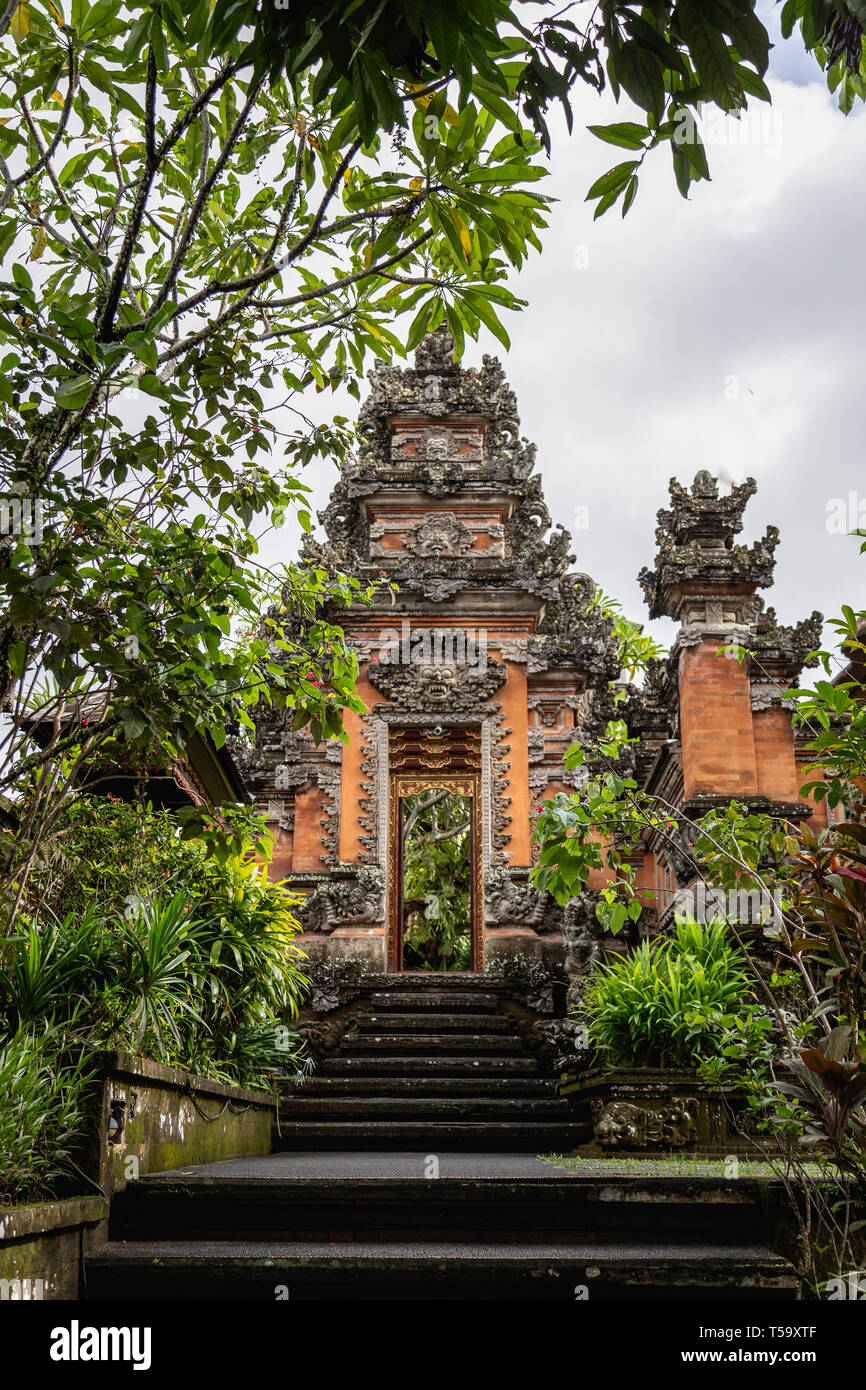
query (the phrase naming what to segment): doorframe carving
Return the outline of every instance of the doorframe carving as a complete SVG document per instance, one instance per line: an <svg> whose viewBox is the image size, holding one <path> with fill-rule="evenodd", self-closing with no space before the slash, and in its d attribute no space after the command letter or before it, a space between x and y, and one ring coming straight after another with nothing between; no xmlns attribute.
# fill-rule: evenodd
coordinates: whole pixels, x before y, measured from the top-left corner
<svg viewBox="0 0 866 1390"><path fill-rule="evenodd" d="M472 954L470 970L474 972L484 970L483 836L482 779L480 771L457 773L432 771L428 773L391 772L388 777L389 809L387 900L387 952L388 970L392 973L402 972L402 846L400 806L402 798L430 788L443 788L457 795L468 796L471 800L471 934Z"/></svg>

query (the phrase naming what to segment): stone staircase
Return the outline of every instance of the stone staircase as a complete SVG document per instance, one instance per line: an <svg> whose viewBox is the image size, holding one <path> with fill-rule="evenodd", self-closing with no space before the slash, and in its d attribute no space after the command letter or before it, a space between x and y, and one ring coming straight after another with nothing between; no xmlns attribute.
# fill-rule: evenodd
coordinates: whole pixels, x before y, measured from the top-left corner
<svg viewBox="0 0 866 1390"><path fill-rule="evenodd" d="M768 1183L636 1172L638 1165L587 1162L579 1174L537 1160L539 1152L569 1152L590 1135L589 1119L569 1109L533 1040L532 1015L487 976L405 976L375 978L349 1006L329 1016L329 1036L315 1076L282 1096L275 1153L146 1177L130 1184L112 1200L109 1244L85 1256L88 1297L95 1300L555 1301L596 1300L787 1300L796 1297L797 1283L790 1265L770 1248L778 1226Z"/></svg>
<svg viewBox="0 0 866 1390"><path fill-rule="evenodd" d="M527 1045L517 1016L506 1007L502 988L481 974L432 975L428 973L378 977L365 987L352 1010L351 1021L333 1051L321 1058L314 1076L300 1084L289 1083L281 1100L276 1146L286 1148L383 1150L424 1147L431 1155L442 1149L529 1152L569 1152L592 1136L589 1121L558 1096L556 1079Z"/></svg>
<svg viewBox="0 0 866 1390"><path fill-rule="evenodd" d="M88 1297L97 1300L205 1300L480 1301L792 1300L798 1289L791 1266L761 1242L766 1226L766 1189L747 1180L578 1176L548 1166L544 1176L426 1177L391 1177L359 1162L349 1178L315 1176L315 1163L304 1172L292 1155L280 1154L139 1180L113 1199L110 1244L86 1257Z"/></svg>

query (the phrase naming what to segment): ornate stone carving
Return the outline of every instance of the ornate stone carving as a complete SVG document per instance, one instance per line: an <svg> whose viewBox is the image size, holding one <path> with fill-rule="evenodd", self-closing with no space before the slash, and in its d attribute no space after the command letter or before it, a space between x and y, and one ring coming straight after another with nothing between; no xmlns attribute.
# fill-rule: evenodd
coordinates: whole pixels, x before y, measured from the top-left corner
<svg viewBox="0 0 866 1390"><path fill-rule="evenodd" d="M407 530L404 541L405 550L422 557L459 556L474 548L474 536L471 530L451 512L435 512L423 518Z"/></svg>
<svg viewBox="0 0 866 1390"><path fill-rule="evenodd" d="M428 565L418 564L401 568L399 575L400 588L404 591L415 592L425 598L437 603L444 602L467 587L468 577L464 574L446 575L437 572Z"/></svg>
<svg viewBox="0 0 866 1390"><path fill-rule="evenodd" d="M488 661L485 667L472 667L454 662L423 664L382 662L369 665L368 676L369 682L390 701L409 712L425 712L438 708L453 713L471 712L486 704L506 681L506 668L501 664Z"/></svg>
<svg viewBox="0 0 866 1390"><path fill-rule="evenodd" d="M512 639L500 639L499 644L499 649L502 660L520 663L526 663L528 659L528 639L523 637Z"/></svg>
<svg viewBox="0 0 866 1390"><path fill-rule="evenodd" d="M609 1149L683 1148L697 1143L696 1119L700 1110L698 1099L691 1097L677 1097L661 1108L654 1109L623 1101L593 1102L593 1118L595 1137L603 1147Z"/></svg>
<svg viewBox="0 0 866 1390"><path fill-rule="evenodd" d="M421 465L458 461L462 466L480 464L483 460L482 435L478 426L410 424L402 424L394 429L391 439L391 459L399 464L417 469Z"/></svg>
<svg viewBox="0 0 866 1390"><path fill-rule="evenodd" d="M612 622L592 606L596 588L588 576L581 574L566 574L559 580L557 600L548 605L539 635L529 638L529 674L536 674L562 666L571 667L586 673L592 683L606 689L608 683L619 675L619 660Z"/></svg>
<svg viewBox="0 0 866 1390"><path fill-rule="evenodd" d="M495 971L506 985L531 1009L537 1013L550 1014L554 1011L554 977L549 968L542 960L516 952L497 959Z"/></svg>
<svg viewBox="0 0 866 1390"><path fill-rule="evenodd" d="M336 879L318 886L296 913L306 933L329 934L339 927L354 926L378 926L384 923L384 875L379 865L364 865L359 870L356 878L347 881Z"/></svg>
<svg viewBox="0 0 866 1390"><path fill-rule="evenodd" d="M718 604L723 595L729 604L733 595L747 595L772 583L775 550L779 539L778 529L768 526L763 538L750 547L733 544L733 537L742 530L744 508L758 485L750 478L720 498L717 480L704 469L698 472L689 491L674 478L670 480L671 509L658 511L656 569L643 569L639 577L652 618L667 615L680 619L684 599L702 593L706 604ZM705 611L701 620L713 627L717 619L724 622L723 610Z"/></svg>
<svg viewBox="0 0 866 1390"><path fill-rule="evenodd" d="M821 647L823 615L814 610L809 618L791 626L779 624L774 607L764 609L763 602L759 601L752 629L743 642L752 655L751 676L753 687L753 708L765 708L764 704L755 704L756 687L766 687L768 695L773 691L770 703L780 703L785 690L795 684L802 668L818 666L818 657L808 655Z"/></svg>
<svg viewBox="0 0 866 1390"><path fill-rule="evenodd" d="M538 892L530 883L514 883L504 866L493 866L486 872L484 883L485 919L489 925L498 927L513 926L530 928L541 935L559 930L562 923L562 911L550 894Z"/></svg>
<svg viewBox="0 0 866 1390"><path fill-rule="evenodd" d="M330 959L320 954L311 956L304 963L304 973L311 980L312 988L306 1006L318 1014L328 1013L350 1002L357 996L363 980L364 970L360 962L346 959ZM344 1030L339 1026L332 1032L316 1031L307 1024L314 1038L324 1040L330 1037L337 1041Z"/></svg>

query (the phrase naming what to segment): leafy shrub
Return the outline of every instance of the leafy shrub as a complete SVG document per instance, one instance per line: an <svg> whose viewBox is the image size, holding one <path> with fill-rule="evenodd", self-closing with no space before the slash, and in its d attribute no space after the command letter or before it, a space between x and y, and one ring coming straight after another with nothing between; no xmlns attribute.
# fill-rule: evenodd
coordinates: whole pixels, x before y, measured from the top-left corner
<svg viewBox="0 0 866 1390"><path fill-rule="evenodd" d="M305 1064L301 1040L285 1023L296 1015L309 983L301 970L304 957L294 940L300 928L291 911L299 899L282 883L269 883L267 868L238 853L208 858L200 844L183 839L177 825L162 812L83 798L72 808L32 880L15 934L4 939L0 951L0 1038L7 1037L0 1059L0 1199L20 1200L52 1190L67 1168L84 1115L81 1102L90 1073L87 1053L100 1046L137 1052L210 1076L256 1086Z"/></svg>
<svg viewBox="0 0 866 1390"><path fill-rule="evenodd" d="M61 921L48 909L40 926L31 921L23 934L6 939L0 959L0 1006L9 1027L37 1025L59 1018L70 1020L81 1010L88 1010L112 966L110 940L105 934L103 922L91 904L80 919L72 911Z"/></svg>
<svg viewBox="0 0 866 1390"><path fill-rule="evenodd" d="M745 955L729 942L722 922L701 923L677 922L675 939L644 942L633 952L601 967L587 993L585 1014L591 1041L611 1064L621 1066L691 1066L724 1053L733 1032L744 1032L756 1042L766 1030L767 1021L750 1003L751 977Z"/></svg>
<svg viewBox="0 0 866 1390"><path fill-rule="evenodd" d="M186 896L179 892L168 902L158 897L142 903L130 920L121 920L116 949L120 989L126 992L130 1007L125 1028L134 1031L134 1042L139 1048L145 1038L151 1038L158 1056L165 1057L167 1034L180 1046L182 1040L179 1022L189 1020L202 1021L192 1002L193 966L203 933L203 926L190 918L191 906Z"/></svg>
<svg viewBox="0 0 866 1390"><path fill-rule="evenodd" d="M56 1190L58 1181L74 1173L74 1157L84 1117L84 1107L94 1076L83 1051L77 1057L66 1055L64 1035L53 1028L40 1031L21 1027L0 1044L0 1204L32 1200Z"/></svg>
<svg viewBox="0 0 866 1390"><path fill-rule="evenodd" d="M48 854L33 877L18 933L5 941L0 962L0 1019L10 1031L20 1024L53 1018L70 1026L76 1038L94 1044L142 1052L178 1066L248 1083L296 1066L300 1060L298 1035L286 1036L285 1020L295 1017L309 984L301 969L303 954L293 940L300 928L291 911L299 899L282 883L269 883L267 868L238 853L208 857L200 843L184 839L177 824L165 812L83 797L70 808Z"/></svg>
<svg viewBox="0 0 866 1390"><path fill-rule="evenodd" d="M198 875L205 856L199 843L182 839L179 825L169 812L121 802L113 798L81 795L70 802L58 820L57 828L45 843L28 880L24 904L31 914L42 916L47 905L60 919L74 911L80 917L90 906L105 918L113 913L124 914L132 902L158 894L171 896L180 887L189 887Z"/></svg>

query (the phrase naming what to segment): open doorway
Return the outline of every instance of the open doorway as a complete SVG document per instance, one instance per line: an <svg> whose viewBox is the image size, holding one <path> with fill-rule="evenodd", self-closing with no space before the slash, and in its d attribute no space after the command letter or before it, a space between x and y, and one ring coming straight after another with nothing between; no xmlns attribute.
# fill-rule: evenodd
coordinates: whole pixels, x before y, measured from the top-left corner
<svg viewBox="0 0 866 1390"><path fill-rule="evenodd" d="M433 774L429 779L422 776L395 776L391 788L391 870L389 887L390 957L392 970L444 972L481 970L480 929L480 884L478 804L476 779Z"/></svg>
<svg viewBox="0 0 866 1390"><path fill-rule="evenodd" d="M401 800L401 923L403 968L409 970L464 971L472 969L472 798L433 785Z"/></svg>

